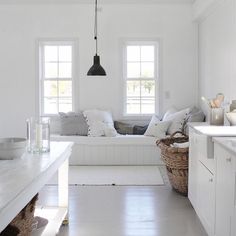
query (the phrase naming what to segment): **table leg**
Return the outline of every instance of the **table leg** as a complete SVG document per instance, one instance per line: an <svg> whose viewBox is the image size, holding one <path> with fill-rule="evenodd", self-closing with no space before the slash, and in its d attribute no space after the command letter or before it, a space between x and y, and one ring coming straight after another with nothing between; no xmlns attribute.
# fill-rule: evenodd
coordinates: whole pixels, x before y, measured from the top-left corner
<svg viewBox="0 0 236 236"><path fill-rule="evenodd" d="M58 170L58 203L59 207L66 207L68 210L68 175L69 163L68 158L61 166ZM68 216L68 212L62 224L66 225L69 223Z"/></svg>

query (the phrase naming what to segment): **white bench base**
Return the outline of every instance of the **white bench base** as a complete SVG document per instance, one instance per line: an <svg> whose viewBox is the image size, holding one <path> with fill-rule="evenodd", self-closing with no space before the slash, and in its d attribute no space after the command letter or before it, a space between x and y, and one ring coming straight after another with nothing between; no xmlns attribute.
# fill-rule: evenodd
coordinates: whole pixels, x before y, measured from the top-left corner
<svg viewBox="0 0 236 236"><path fill-rule="evenodd" d="M113 137L94 137L72 136L68 136L52 135L51 138L54 141L71 141L75 143L72 149L72 154L69 161L70 165L132 165L162 165L163 163L160 158L160 151L156 144L156 138L152 137L148 137L141 135L129 135Z"/></svg>

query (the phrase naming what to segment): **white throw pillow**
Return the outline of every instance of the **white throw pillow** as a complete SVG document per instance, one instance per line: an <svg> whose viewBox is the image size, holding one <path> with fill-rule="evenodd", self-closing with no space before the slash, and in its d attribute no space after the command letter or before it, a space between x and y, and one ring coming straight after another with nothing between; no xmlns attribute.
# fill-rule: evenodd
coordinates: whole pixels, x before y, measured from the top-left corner
<svg viewBox="0 0 236 236"><path fill-rule="evenodd" d="M113 126L107 125L105 125L104 130L105 136L110 137L114 137L118 135L116 134L118 134L116 130Z"/></svg>
<svg viewBox="0 0 236 236"><path fill-rule="evenodd" d="M171 125L169 127L167 132L168 134L172 134L177 131L182 131L183 125L188 116L191 109L189 108L187 108L169 115L162 120L165 121L171 121Z"/></svg>
<svg viewBox="0 0 236 236"><path fill-rule="evenodd" d="M145 133L143 134L146 136L152 136L156 137L160 139L165 138L167 130L171 123L171 121L161 121L155 116L157 115L153 115L151 120Z"/></svg>
<svg viewBox="0 0 236 236"><path fill-rule="evenodd" d="M88 129L88 136L97 137L101 136L105 136L107 132L105 134L105 130L109 128L114 128L114 125L111 113L109 111L105 111L94 109L92 110L87 110L83 112L83 114L85 117L89 128Z"/></svg>
<svg viewBox="0 0 236 236"><path fill-rule="evenodd" d="M168 116L173 114L177 112L178 110L174 107L172 107L168 109L165 113L162 119L164 122L166 120Z"/></svg>

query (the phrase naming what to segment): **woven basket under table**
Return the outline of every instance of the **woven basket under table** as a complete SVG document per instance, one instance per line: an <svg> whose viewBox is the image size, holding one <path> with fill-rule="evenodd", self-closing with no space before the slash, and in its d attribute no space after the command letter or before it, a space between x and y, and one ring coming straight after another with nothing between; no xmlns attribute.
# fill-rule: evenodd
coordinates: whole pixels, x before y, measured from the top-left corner
<svg viewBox="0 0 236 236"><path fill-rule="evenodd" d="M186 142L189 140L188 136L181 132L177 131L169 137L164 139L158 140L156 143L159 147L161 150L161 157L165 163L169 180L173 188L178 192L186 196L188 192L188 160L189 148L181 148L171 147L171 144L176 143L181 143ZM181 136L177 136L177 134L181 134Z"/></svg>
<svg viewBox="0 0 236 236"><path fill-rule="evenodd" d="M34 214L36 202L38 198L38 194L33 197L33 198L21 211L11 222L0 234L0 236L29 236L31 235L32 225L34 218Z"/></svg>

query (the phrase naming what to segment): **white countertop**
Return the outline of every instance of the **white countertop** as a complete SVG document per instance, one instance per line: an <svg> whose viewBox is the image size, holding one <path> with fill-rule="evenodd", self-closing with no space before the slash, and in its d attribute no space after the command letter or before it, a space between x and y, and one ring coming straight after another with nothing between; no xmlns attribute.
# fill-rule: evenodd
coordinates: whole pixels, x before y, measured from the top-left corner
<svg viewBox="0 0 236 236"><path fill-rule="evenodd" d="M200 123L189 123L189 126L198 132L205 135L213 137L222 137L220 136L229 137L236 136L236 126L217 126L209 125L208 123L204 122Z"/></svg>
<svg viewBox="0 0 236 236"><path fill-rule="evenodd" d="M40 155L35 155L27 153L23 154L21 158L13 160L0 160L0 227L0 233L8 224L45 184L50 179L60 166L69 156L71 149L73 143L69 142L51 142L51 152Z"/></svg>
<svg viewBox="0 0 236 236"><path fill-rule="evenodd" d="M216 137L218 138L213 138L213 142L217 143L219 144L234 155L236 155L236 137Z"/></svg>

